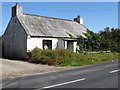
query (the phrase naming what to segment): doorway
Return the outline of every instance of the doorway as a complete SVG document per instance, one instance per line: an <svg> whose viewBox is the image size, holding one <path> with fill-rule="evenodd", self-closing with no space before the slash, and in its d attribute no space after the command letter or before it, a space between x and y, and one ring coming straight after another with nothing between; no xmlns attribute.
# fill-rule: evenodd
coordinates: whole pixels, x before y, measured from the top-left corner
<svg viewBox="0 0 120 90"><path fill-rule="evenodd" d="M48 49L52 49L52 40L43 40L43 48L44 50Z"/></svg>
<svg viewBox="0 0 120 90"><path fill-rule="evenodd" d="M70 50L74 51L74 42L72 41L67 41L67 49Z"/></svg>

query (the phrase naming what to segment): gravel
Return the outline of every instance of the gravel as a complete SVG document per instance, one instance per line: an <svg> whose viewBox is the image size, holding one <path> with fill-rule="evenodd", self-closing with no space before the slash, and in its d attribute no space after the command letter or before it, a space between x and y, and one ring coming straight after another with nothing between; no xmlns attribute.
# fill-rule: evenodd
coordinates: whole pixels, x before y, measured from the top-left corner
<svg viewBox="0 0 120 90"><path fill-rule="evenodd" d="M70 68L74 68L69 66L67 67L58 67L45 65L37 64L29 63L25 61L16 60L12 60L0 58L0 71L1 69L0 74L0 78L12 77L25 75L39 73L53 71L58 70L62 70Z"/></svg>

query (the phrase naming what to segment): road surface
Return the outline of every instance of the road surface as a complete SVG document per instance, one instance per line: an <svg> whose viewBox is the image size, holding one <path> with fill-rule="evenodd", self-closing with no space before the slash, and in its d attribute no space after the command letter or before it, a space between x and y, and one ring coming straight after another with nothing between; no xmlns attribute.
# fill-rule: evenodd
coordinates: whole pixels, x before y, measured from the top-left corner
<svg viewBox="0 0 120 90"><path fill-rule="evenodd" d="M118 61L114 61L110 62L107 62L99 64L89 65L75 68L64 70L51 72L43 73L33 75L21 76L23 77L6 78L2 80L3 82L2 86L4 87L2 88L34 88L36 90L42 90L52 88L118 88L118 74L120 70L118 67Z"/></svg>

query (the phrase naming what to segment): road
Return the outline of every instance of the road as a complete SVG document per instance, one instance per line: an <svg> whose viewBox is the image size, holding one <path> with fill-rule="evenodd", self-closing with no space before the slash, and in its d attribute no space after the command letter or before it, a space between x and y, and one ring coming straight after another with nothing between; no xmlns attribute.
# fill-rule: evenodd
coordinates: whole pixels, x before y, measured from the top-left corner
<svg viewBox="0 0 120 90"><path fill-rule="evenodd" d="M50 72L37 74L33 75L29 75L25 76L10 78L6 78L2 80L3 82L3 88L34 88L35 90L39 90L51 88L118 88L118 74L120 70L118 67L118 61L113 61L111 62L107 62L99 64L89 65L75 68L59 71Z"/></svg>

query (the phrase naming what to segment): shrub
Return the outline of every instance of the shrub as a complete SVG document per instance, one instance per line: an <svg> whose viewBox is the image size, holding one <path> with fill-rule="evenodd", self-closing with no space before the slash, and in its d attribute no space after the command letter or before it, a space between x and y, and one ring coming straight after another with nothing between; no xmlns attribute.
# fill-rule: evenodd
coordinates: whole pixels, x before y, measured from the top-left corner
<svg viewBox="0 0 120 90"><path fill-rule="evenodd" d="M48 50L40 50L42 49L35 47L37 48L35 48L27 53L27 57L26 58L28 62L37 63L45 64L49 65L60 66L78 66L92 64L99 63L105 61L109 61L117 59L118 57L117 58L118 53L98 53L90 54L74 53L73 51L65 49L52 50L46 49Z"/></svg>

